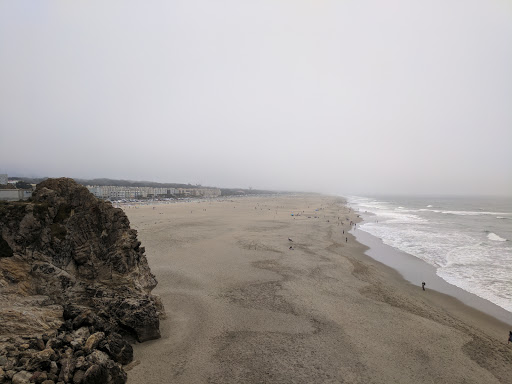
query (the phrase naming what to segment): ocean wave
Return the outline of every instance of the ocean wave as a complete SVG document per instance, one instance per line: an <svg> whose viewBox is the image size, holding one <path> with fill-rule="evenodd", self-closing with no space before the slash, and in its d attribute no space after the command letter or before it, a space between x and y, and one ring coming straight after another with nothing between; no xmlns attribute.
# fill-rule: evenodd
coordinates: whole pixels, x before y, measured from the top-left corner
<svg viewBox="0 0 512 384"><path fill-rule="evenodd" d="M487 236L489 240L496 241L498 241L503 242L508 240L506 239L505 239L494 233L490 232Z"/></svg>
<svg viewBox="0 0 512 384"><path fill-rule="evenodd" d="M491 215L512 215L512 213L504 212L499 212L477 211L464 211L444 210L426 209L422 208L424 209L419 209L419 211L426 212L431 212L445 214L457 215L464 216L470 216ZM499 216L499 218L507 218L505 217Z"/></svg>
<svg viewBox="0 0 512 384"><path fill-rule="evenodd" d="M372 217L357 228L381 239L383 243L423 260L437 269L437 274L448 282L490 301L512 312L512 294L510 278L512 274L512 236L506 220L512 221L512 212L508 206L484 206L479 210L474 203L463 206L450 205L449 201L429 205L425 200L422 205L383 202L372 199L360 200L356 203L363 203L369 211L373 211L377 216L378 222ZM481 230L488 227L487 231ZM493 232L499 232L501 236ZM491 218L492 224L488 223Z"/></svg>
<svg viewBox="0 0 512 384"><path fill-rule="evenodd" d="M490 242L480 241L478 237L473 236L456 231L444 232L436 232L434 228L430 229L415 225L405 227L389 226L386 221L382 224L368 223L361 225L360 229L381 239L386 244L416 257L435 267L438 275L446 281L478 296L491 301L507 310L512 311L509 276L511 272L510 263L510 250L503 250L501 242L505 240L491 232L487 233L488 238L495 241ZM436 241L432 241L432 232L434 236Z"/></svg>
<svg viewBox="0 0 512 384"><path fill-rule="evenodd" d="M496 212L476 211L442 211L443 214L447 214L460 215L467 216L488 215L510 215L510 213L504 212Z"/></svg>
<svg viewBox="0 0 512 384"><path fill-rule="evenodd" d="M386 211L379 214L380 217L385 220L387 224L400 224L417 223L428 222L428 220L417 215L401 212L400 213L391 211Z"/></svg>
<svg viewBox="0 0 512 384"><path fill-rule="evenodd" d="M432 241L432 231L436 230L424 222L416 224L408 222L406 227L401 224L395 225L392 220L377 224L369 222L362 225L358 228L368 233L381 239L383 243L415 256L436 267L444 266L452 262L456 262L456 259L451 260L447 260L447 256L451 254L456 255L453 249L459 249L469 244L477 244L476 239L456 231L435 234L436 241ZM462 256L466 256L467 252L464 252Z"/></svg>
<svg viewBox="0 0 512 384"><path fill-rule="evenodd" d="M449 283L454 285L466 291L488 300L512 313L512 296L510 293L510 286L508 282L508 277L511 271L502 266L494 268L488 266L488 265L475 268L475 266L470 267L457 265L450 267L437 269L436 274Z"/></svg>

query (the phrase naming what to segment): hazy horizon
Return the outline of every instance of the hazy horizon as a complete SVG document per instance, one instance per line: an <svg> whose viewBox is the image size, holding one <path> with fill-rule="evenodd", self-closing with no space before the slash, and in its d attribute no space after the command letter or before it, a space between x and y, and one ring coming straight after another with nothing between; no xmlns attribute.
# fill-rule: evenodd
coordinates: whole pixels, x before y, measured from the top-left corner
<svg viewBox="0 0 512 384"><path fill-rule="evenodd" d="M403 193L399 192L389 193L341 193L337 192L316 190L314 188L310 189L295 190L291 189L266 189L271 192L314 193L344 197L358 197L381 198L381 199L402 197L425 198L505 198L512 201L512 196L509 194L470 194L456 193L452 194L426 193ZM9 178L17 178L15 177L26 178L41 179L66 177L81 181L86 180L100 180L109 179L114 181L118 181L140 183L182 184L189 185L195 187L229 189L242 189L265 190L265 188L257 188L233 185L210 185L196 184L187 182L171 181L138 180L109 178L105 177L80 178L67 175L55 176L40 176L34 175L30 176L14 175L8 174Z"/></svg>
<svg viewBox="0 0 512 384"><path fill-rule="evenodd" d="M510 196L512 189L512 4L505 1L388 1L259 1L187 1L37 2L0 0L0 172L15 176L103 178L209 185L220 187L307 191L347 195L463 195Z"/></svg>

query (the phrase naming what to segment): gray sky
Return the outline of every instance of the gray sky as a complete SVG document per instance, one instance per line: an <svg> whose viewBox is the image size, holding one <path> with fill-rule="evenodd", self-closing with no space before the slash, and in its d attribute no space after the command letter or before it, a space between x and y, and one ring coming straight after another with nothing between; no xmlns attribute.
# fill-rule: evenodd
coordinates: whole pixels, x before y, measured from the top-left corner
<svg viewBox="0 0 512 384"><path fill-rule="evenodd" d="M512 3L506 0L372 1L275 0L100 1L22 1L0 0L0 174L48 176L103 177L223 186L309 190L336 193L510 194L512 190Z"/></svg>

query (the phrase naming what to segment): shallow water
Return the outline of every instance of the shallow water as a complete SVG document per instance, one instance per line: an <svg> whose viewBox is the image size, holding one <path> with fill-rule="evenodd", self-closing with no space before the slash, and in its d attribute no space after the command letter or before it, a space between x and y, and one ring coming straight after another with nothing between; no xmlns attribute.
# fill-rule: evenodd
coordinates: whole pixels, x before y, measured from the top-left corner
<svg viewBox="0 0 512 384"><path fill-rule="evenodd" d="M360 212L364 221L358 225L358 229L380 238L384 243L418 258L433 266L438 276L447 282L485 299L486 299L512 313L512 199L508 198L402 197L353 197L347 198L349 205Z"/></svg>

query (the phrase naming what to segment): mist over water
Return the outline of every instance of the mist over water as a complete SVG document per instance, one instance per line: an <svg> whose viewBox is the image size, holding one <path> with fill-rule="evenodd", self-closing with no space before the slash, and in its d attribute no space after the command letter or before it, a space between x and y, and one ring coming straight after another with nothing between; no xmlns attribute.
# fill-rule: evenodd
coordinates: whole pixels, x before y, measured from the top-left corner
<svg viewBox="0 0 512 384"><path fill-rule="evenodd" d="M466 198L398 197L351 197L347 200L353 208L360 211L364 221L358 228L380 238L384 243L421 259L435 267L437 275L449 283L490 301L512 313L512 198Z"/></svg>

